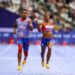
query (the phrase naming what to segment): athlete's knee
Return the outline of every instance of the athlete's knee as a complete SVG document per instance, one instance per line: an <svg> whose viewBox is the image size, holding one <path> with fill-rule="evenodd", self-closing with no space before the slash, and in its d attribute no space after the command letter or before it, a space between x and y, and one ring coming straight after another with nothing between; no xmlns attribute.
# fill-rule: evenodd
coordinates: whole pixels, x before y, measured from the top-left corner
<svg viewBox="0 0 75 75"><path fill-rule="evenodd" d="M18 53L22 53L22 45L20 44L18 44Z"/></svg>
<svg viewBox="0 0 75 75"><path fill-rule="evenodd" d="M51 41L48 45L48 49L51 49L53 45L53 43Z"/></svg>
<svg viewBox="0 0 75 75"><path fill-rule="evenodd" d="M51 49L53 48L49 47L48 48L48 54L51 54Z"/></svg>
<svg viewBox="0 0 75 75"><path fill-rule="evenodd" d="M28 51L24 51L24 55L27 56L28 56Z"/></svg>
<svg viewBox="0 0 75 75"><path fill-rule="evenodd" d="M18 44L18 49L22 49L22 44Z"/></svg>

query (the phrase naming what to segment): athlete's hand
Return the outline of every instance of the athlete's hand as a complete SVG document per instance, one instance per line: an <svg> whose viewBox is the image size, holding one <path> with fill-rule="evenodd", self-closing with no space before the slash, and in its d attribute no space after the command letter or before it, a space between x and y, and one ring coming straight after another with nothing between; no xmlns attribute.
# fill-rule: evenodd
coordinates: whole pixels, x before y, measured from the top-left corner
<svg viewBox="0 0 75 75"><path fill-rule="evenodd" d="M28 22L30 30L32 31L33 29L32 20L29 20Z"/></svg>
<svg viewBox="0 0 75 75"><path fill-rule="evenodd" d="M28 22L29 26L32 26L32 21L30 19Z"/></svg>

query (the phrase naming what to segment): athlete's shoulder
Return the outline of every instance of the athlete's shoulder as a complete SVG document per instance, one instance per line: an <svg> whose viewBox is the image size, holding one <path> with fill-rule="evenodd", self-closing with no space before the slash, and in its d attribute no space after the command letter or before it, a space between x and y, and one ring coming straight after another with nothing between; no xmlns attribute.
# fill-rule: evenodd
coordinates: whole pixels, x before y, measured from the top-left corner
<svg viewBox="0 0 75 75"><path fill-rule="evenodd" d="M31 21L31 18L29 17L26 18L28 19L26 20Z"/></svg>
<svg viewBox="0 0 75 75"><path fill-rule="evenodd" d="M18 21L20 21L20 17L16 19L16 23Z"/></svg>
<svg viewBox="0 0 75 75"><path fill-rule="evenodd" d="M30 19L28 16L26 22L31 23L32 23L31 17Z"/></svg>

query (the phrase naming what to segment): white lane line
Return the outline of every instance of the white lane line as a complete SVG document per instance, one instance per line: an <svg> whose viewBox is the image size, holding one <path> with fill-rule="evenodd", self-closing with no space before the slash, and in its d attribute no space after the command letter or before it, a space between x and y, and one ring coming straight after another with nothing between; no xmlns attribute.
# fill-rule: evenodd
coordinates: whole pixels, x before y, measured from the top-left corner
<svg viewBox="0 0 75 75"><path fill-rule="evenodd" d="M2 55L8 51L9 51L12 46L13 45L8 45L7 49L6 47L5 50L3 50L0 54L1 55Z"/></svg>
<svg viewBox="0 0 75 75"><path fill-rule="evenodd" d="M14 57L13 57L4 56L0 57L1 60L2 58L5 59L9 59L18 58L16 57L18 56ZM28 60L32 60L33 58L33 60L38 59L40 59L40 57L29 56L28 59Z"/></svg>
<svg viewBox="0 0 75 75"><path fill-rule="evenodd" d="M0 60L17 60L17 57L0 57Z"/></svg>

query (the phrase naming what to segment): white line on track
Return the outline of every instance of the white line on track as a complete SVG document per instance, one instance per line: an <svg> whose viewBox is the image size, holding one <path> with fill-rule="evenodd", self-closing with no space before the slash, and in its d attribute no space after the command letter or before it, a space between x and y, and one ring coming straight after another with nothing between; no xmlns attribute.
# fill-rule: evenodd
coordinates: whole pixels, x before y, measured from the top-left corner
<svg viewBox="0 0 75 75"><path fill-rule="evenodd" d="M3 50L0 54L1 55L2 55L8 51L9 51L12 46L13 45L8 45L7 49L6 47L5 50Z"/></svg>
<svg viewBox="0 0 75 75"><path fill-rule="evenodd" d="M0 60L16 60L18 58L14 57L0 57Z"/></svg>
<svg viewBox="0 0 75 75"><path fill-rule="evenodd" d="M0 57L1 60L10 60L17 59L17 57ZM27 59L31 60L40 59L40 57L32 57L32 56Z"/></svg>

